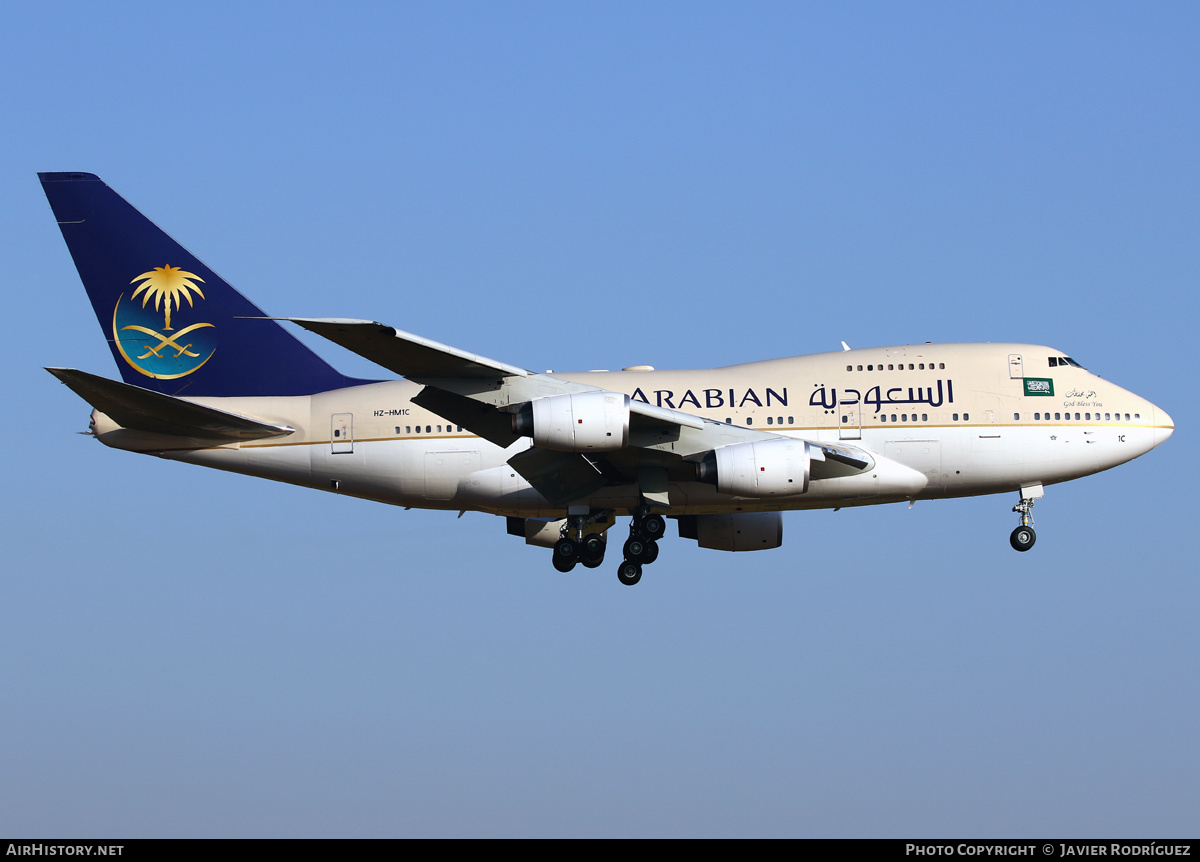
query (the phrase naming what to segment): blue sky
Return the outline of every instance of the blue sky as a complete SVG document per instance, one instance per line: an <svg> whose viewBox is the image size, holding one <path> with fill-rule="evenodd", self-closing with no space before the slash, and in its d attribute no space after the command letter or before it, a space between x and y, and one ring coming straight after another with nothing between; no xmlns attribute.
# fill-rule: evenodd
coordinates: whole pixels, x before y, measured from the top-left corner
<svg viewBox="0 0 1200 862"><path fill-rule="evenodd" d="M10 3L0 14L0 226L8 282L1 373L16 427L9 438L0 645L0 833L51 836L934 836L1158 836L1194 834L1200 805L1200 703L1193 375L1198 283L1200 16L1194 4L253 4ZM117 376L34 173L42 169L94 171L272 315L367 317L528 368L702 367L858 346L934 341L1018 341L1052 345L1171 412L1179 429L1165 447L1113 471L1050 489L1037 508L1038 547L1015 555L1009 497L786 515L783 549L727 555L671 540L637 589L620 588L610 568L563 576L490 517L400 510L107 450L84 436L88 408L40 368L55 364ZM376 368L322 341L316 348L346 373L375 376Z"/></svg>

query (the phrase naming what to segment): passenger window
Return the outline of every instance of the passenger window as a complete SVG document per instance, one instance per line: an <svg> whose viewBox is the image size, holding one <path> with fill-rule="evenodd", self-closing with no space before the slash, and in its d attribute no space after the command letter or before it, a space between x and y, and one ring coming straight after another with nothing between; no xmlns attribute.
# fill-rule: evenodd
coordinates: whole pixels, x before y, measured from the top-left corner
<svg viewBox="0 0 1200 862"><path fill-rule="evenodd" d="M879 417L880 421L886 423L887 421L887 416L888 415L884 414Z"/></svg>
<svg viewBox="0 0 1200 862"><path fill-rule="evenodd" d="M789 416L788 419L788 425L793 425L794 421L793 417Z"/></svg>
<svg viewBox="0 0 1200 862"><path fill-rule="evenodd" d="M863 366L862 365L858 365L857 368L858 371L862 371L863 370Z"/></svg>
<svg viewBox="0 0 1200 862"><path fill-rule="evenodd" d="M846 369L848 372L853 370L853 366L847 364Z"/></svg>
<svg viewBox="0 0 1200 862"><path fill-rule="evenodd" d="M411 433L411 426L405 426L405 432L406 434Z"/></svg>
<svg viewBox="0 0 1200 862"><path fill-rule="evenodd" d="M921 414L921 420L924 421L928 421L928 417L927 414Z"/></svg>
<svg viewBox="0 0 1200 862"><path fill-rule="evenodd" d="M1014 418L1014 421L1019 421L1020 417L1020 413L1015 413L1013 414Z"/></svg>
<svg viewBox="0 0 1200 862"><path fill-rule="evenodd" d="M901 414L900 417L902 422L907 422L908 418L907 414Z"/></svg>
<svg viewBox="0 0 1200 862"><path fill-rule="evenodd" d="M768 417L767 420L767 424L772 426L773 422L773 417Z"/></svg>
<svg viewBox="0 0 1200 862"><path fill-rule="evenodd" d="M945 367L944 363L939 363L939 369L944 369Z"/></svg>
<svg viewBox="0 0 1200 862"><path fill-rule="evenodd" d="M969 421L969 414L964 412L963 417L964 421Z"/></svg>
<svg viewBox="0 0 1200 862"><path fill-rule="evenodd" d="M953 421L958 421L959 419L959 414L955 412L952 416Z"/></svg>

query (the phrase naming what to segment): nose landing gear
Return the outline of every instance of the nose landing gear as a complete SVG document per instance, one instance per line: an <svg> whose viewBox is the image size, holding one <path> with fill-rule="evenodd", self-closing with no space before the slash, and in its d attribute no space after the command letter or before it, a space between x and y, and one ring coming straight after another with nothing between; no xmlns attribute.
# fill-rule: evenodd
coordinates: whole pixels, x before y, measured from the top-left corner
<svg viewBox="0 0 1200 862"><path fill-rule="evenodd" d="M1036 534L1033 528L1032 510L1035 500L1044 495L1043 487L1039 485L1021 488L1021 498L1011 511L1019 514L1020 524L1010 535L1010 544L1017 551L1024 552L1032 548L1036 540Z"/></svg>

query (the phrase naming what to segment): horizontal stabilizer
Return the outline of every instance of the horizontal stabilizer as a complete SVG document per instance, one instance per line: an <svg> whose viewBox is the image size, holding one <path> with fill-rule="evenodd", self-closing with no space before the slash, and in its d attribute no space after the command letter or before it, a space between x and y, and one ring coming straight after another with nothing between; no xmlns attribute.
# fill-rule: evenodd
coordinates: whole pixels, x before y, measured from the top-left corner
<svg viewBox="0 0 1200 862"><path fill-rule="evenodd" d="M372 321L346 319L280 318L290 321L335 343L397 374L414 380L444 378L490 378L529 375L526 370L480 356Z"/></svg>
<svg viewBox="0 0 1200 862"><path fill-rule="evenodd" d="M124 428L152 433L185 437L228 441L251 440L285 436L294 432L291 427L265 423L141 388L72 369L46 368L50 372L96 409L105 414Z"/></svg>

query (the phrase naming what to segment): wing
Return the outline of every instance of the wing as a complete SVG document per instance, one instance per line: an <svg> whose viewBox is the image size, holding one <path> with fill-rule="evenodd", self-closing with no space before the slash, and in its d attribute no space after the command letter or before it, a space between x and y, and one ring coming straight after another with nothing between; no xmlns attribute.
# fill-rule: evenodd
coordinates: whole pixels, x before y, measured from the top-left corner
<svg viewBox="0 0 1200 862"><path fill-rule="evenodd" d="M665 506L668 482L716 481L718 469L729 477L736 468L748 472L729 458L720 459L728 466L718 467L712 453L750 443L739 450L764 461L770 448L773 469L777 459L785 472L803 460L805 485L811 468L813 479L849 475L869 469L874 463L870 453L857 447L790 438L767 431L724 423L675 410L658 407L594 386L512 366L371 321L344 319L285 318L425 387L412 401L506 449L523 437L531 437L534 445L517 453L507 462L553 504L560 505L584 496L604 486L638 482L649 502ZM747 474L747 482L759 480Z"/></svg>

